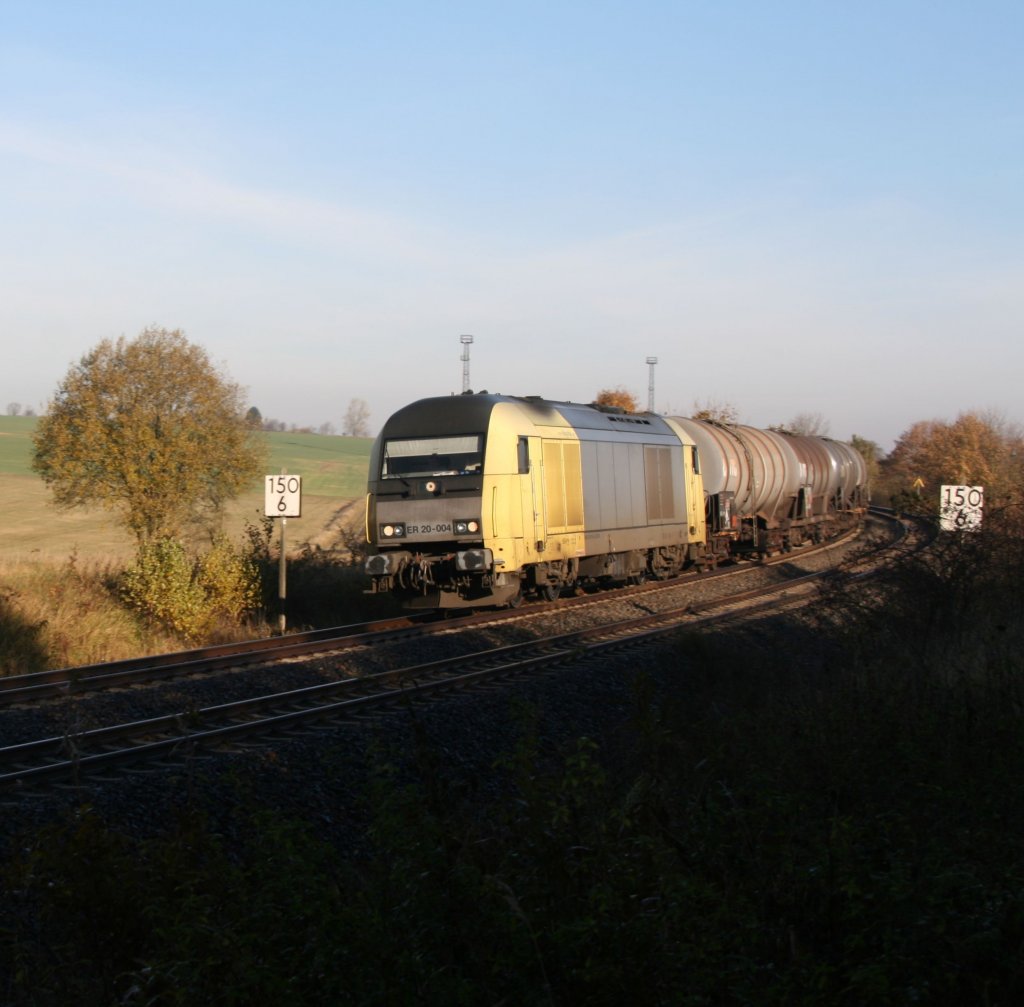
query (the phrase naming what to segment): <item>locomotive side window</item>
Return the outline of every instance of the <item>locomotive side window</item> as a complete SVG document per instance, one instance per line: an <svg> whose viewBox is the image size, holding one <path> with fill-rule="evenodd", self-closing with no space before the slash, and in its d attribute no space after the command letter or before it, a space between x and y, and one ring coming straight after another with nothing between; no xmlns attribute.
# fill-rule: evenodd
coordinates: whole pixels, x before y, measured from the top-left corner
<svg viewBox="0 0 1024 1007"><path fill-rule="evenodd" d="M528 442L528 437L520 436L518 440L518 474L527 474L530 470Z"/></svg>
<svg viewBox="0 0 1024 1007"><path fill-rule="evenodd" d="M386 440L384 444L381 477L385 479L477 473L481 471L483 458L483 437L479 434L441 437Z"/></svg>

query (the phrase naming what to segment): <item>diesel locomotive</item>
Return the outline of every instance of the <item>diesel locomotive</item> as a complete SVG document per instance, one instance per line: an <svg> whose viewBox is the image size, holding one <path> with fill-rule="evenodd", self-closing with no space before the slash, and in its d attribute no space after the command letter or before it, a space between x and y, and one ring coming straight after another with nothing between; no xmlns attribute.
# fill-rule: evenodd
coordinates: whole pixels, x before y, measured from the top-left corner
<svg viewBox="0 0 1024 1007"><path fill-rule="evenodd" d="M862 456L850 446L832 439L529 397L468 393L419 400L389 417L372 447L366 505L367 572L374 592L392 592L414 609L517 605L526 593L553 599L567 587L671 577L688 567L708 568L731 556L760 557L829 536L858 519L867 502L867 470Z"/></svg>

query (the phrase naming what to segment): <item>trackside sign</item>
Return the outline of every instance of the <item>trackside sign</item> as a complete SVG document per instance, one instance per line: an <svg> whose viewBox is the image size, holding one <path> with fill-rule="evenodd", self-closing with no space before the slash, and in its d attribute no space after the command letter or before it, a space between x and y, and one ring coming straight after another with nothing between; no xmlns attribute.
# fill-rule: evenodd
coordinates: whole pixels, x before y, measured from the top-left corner
<svg viewBox="0 0 1024 1007"><path fill-rule="evenodd" d="M278 474L265 476L265 514L269 517L301 517L301 476L296 475Z"/></svg>
<svg viewBox="0 0 1024 1007"><path fill-rule="evenodd" d="M942 485L940 492L940 528L944 531L973 531L981 528L984 497L984 488L980 486L952 485Z"/></svg>

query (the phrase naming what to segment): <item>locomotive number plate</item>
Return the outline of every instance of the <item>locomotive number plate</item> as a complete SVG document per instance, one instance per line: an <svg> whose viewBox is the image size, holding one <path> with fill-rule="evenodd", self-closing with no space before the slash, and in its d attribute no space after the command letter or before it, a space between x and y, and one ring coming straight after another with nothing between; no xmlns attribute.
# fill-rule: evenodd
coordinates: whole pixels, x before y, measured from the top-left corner
<svg viewBox="0 0 1024 1007"><path fill-rule="evenodd" d="M439 522L432 524L425 524L419 525L411 524L407 525L407 535L422 534L420 535L435 534L452 533L452 524L449 520L448 522Z"/></svg>

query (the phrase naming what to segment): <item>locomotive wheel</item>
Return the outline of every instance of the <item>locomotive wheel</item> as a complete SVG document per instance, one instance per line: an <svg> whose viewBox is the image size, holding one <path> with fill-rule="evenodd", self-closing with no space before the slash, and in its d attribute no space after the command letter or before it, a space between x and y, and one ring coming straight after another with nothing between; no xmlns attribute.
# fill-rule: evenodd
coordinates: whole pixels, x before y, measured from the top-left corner
<svg viewBox="0 0 1024 1007"><path fill-rule="evenodd" d="M510 609L518 609L523 603L523 595L521 590L520 590L506 602L506 607Z"/></svg>
<svg viewBox="0 0 1024 1007"><path fill-rule="evenodd" d="M561 585L548 583L539 588L539 593L542 599L552 602L558 599L561 593Z"/></svg>

